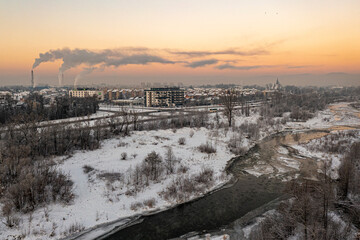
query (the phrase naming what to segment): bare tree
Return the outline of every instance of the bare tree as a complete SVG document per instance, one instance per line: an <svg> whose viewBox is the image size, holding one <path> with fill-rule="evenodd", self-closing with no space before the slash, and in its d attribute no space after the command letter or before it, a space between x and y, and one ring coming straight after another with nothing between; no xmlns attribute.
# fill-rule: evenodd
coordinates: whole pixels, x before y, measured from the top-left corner
<svg viewBox="0 0 360 240"><path fill-rule="evenodd" d="M345 156L340 166L339 173L340 181L339 185L340 193L342 198L345 199L348 197L349 193L355 194L359 194L360 190L360 184L359 180L360 172L360 143L354 143L350 148L350 150Z"/></svg>
<svg viewBox="0 0 360 240"><path fill-rule="evenodd" d="M121 160L126 160L127 158L127 154L128 153L124 152L122 153L121 154Z"/></svg>
<svg viewBox="0 0 360 240"><path fill-rule="evenodd" d="M171 147L170 146L167 150L165 157L165 166L167 173L167 174L171 174L175 172L175 165L177 161L176 157L175 156Z"/></svg>
<svg viewBox="0 0 360 240"><path fill-rule="evenodd" d="M236 99L236 95L234 91L233 90L229 90L221 97L221 101L224 106L224 113L228 120L229 127L230 126L232 126L233 112L235 105Z"/></svg>
<svg viewBox="0 0 360 240"><path fill-rule="evenodd" d="M178 139L179 146L180 145L185 145L186 141L185 137L182 137Z"/></svg>
<svg viewBox="0 0 360 240"><path fill-rule="evenodd" d="M154 151L152 151L152 152L148 154L144 160L144 161L149 167L150 174L151 180L158 180L158 178L161 172L161 167L162 159L160 155Z"/></svg>
<svg viewBox="0 0 360 240"><path fill-rule="evenodd" d="M134 110L132 111L130 111L131 116L133 125L133 130L137 131L136 130L138 129L138 123L139 117L138 113Z"/></svg>

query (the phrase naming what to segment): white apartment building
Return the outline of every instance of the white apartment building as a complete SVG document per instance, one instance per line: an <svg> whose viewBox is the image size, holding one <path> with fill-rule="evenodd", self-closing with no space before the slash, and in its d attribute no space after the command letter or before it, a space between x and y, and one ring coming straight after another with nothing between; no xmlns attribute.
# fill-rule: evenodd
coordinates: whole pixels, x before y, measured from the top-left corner
<svg viewBox="0 0 360 240"><path fill-rule="evenodd" d="M69 95L70 97L81 98L96 96L99 100L104 100L104 96L103 92L99 90L81 89L74 89L76 90L71 90L69 91Z"/></svg>

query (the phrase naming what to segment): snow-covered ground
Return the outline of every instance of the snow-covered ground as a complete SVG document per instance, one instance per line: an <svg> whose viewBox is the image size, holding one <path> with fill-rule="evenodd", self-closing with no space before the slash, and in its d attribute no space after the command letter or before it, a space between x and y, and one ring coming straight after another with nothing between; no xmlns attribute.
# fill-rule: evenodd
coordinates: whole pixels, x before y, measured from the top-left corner
<svg viewBox="0 0 360 240"><path fill-rule="evenodd" d="M93 151L77 152L67 159L59 159L59 169L69 174L74 183L74 190L75 198L72 205L51 204L45 209L39 209L32 213L31 222L29 222L30 215L24 217L18 229L5 230L3 224L0 229L3 234L19 234L26 229L28 237L27 239L49 239L49 233L54 232L54 238L59 238L74 224L78 223L87 228L106 222L129 216L149 210L163 209L177 203L165 200L158 194L175 180L178 174L174 174L158 183L153 182L146 188L132 197L125 194L128 188L126 183L118 181L110 182L98 177L102 173L118 173L126 177L130 169L141 163L148 153L155 151L164 157L168 147L172 148L175 156L181 160L179 164L190 167L186 174L191 175L201 172L207 166L214 170L215 183L208 191L226 182L229 178L222 173L227 163L234 155L227 149L227 142L231 135L224 136L220 132L216 137L207 129L203 128L197 129L184 128L176 131L166 130L139 132L134 132L131 136L117 139L116 138L104 141L101 148ZM196 147L210 141L216 148L216 153L212 154L201 153ZM153 197L156 205L152 208L142 206L135 210L130 209L133 202L143 202ZM91 173L85 173L83 169L84 164L95 168ZM179 145L178 140L181 136L186 139L185 145ZM122 152L127 152L127 160L121 160ZM194 136L190 137L190 132L194 132ZM56 227L53 232L54 223ZM195 195L190 198L198 197Z"/></svg>
<svg viewBox="0 0 360 240"><path fill-rule="evenodd" d="M41 122L40 125L51 124L59 123L63 123L75 121L81 120L94 119L110 116L114 115L114 113L105 112L97 111L96 113L88 115L89 116L75 117L63 119L53 120Z"/></svg>
<svg viewBox="0 0 360 240"><path fill-rule="evenodd" d="M267 175L270 177L279 177L286 181L299 176L299 171L305 172L315 171L312 177L315 177L316 172L323 172L324 163L328 164L328 170L331 177L336 179L343 155L346 151L346 147L350 146L352 142L360 140L360 132L354 129L360 125L360 112L356 109L351 107L349 103L337 103L329 106L326 110L317 112L315 117L305 122L287 122L285 126L279 126L280 129L286 128L294 129L301 137L301 141L295 141L290 137L281 142L298 151L299 155L289 154L289 150L284 147L280 146L276 148L273 155L266 161L260 158L256 160L256 164L244 168L245 171L255 176ZM332 152L328 149L317 149L323 145L329 146L330 142L335 144L339 142L343 150L338 153ZM330 134L325 132L321 133L317 133L303 134L306 129L322 129L331 130ZM274 129L270 129L267 134L261 131L261 137L265 136L274 131ZM339 138L333 141L333 137L339 133ZM289 176L288 172L293 172L292 177ZM316 159L316 164L313 164L313 159Z"/></svg>
<svg viewBox="0 0 360 240"><path fill-rule="evenodd" d="M22 235L27 239L58 239L69 234L69 229L86 228L148 211L165 209L178 203L174 200L165 200L160 193L184 174L176 173L164 176L157 182L151 181L149 185L135 194L130 194L131 187L127 183L127 179L134 168L152 151L157 151L164 159L167 149L171 147L176 158L182 159L177 165L178 169L182 166L190 167L184 175L192 176L199 173L205 168L211 168L214 172L214 183L205 191L209 191L227 182L230 176L226 176L223 170L230 159L236 155L229 151L228 142L239 134L224 128L211 130L204 128L183 128L175 130L137 131L130 136L110 139L102 142L101 148L93 151L77 151L70 158L63 157L56 159L59 163L59 169L67 173L74 182L74 191L75 197L73 203L69 205L55 203L36 210L31 214L22 215L19 227L10 229L0 222L0 239L12 239L10 235L17 236ZM320 112L313 118L304 123L287 123L285 127L298 129L311 128L324 128L336 125L356 125L360 123L357 110L352 109L346 104L332 105L329 109ZM299 170L299 163L288 157L288 150L281 146L277 151L282 165L279 165L277 171L281 173L291 170ZM260 114L253 114L249 117L236 115L234 120L237 127L244 123L255 123L260 119ZM271 133L284 129L283 124L276 127L266 126L260 130L259 140ZM208 142L216 147L216 153L210 154L202 153L198 150L198 146ZM259 165L247 170L250 174L259 175L268 172L274 172L273 168L263 168ZM209 117L213 123L226 121L222 113L210 113ZM254 143L250 140L243 137L242 145L246 150ZM144 202L154 198L154 207L148 207ZM306 156L305 147L299 145L295 148ZM86 164L94 169L86 173L83 168ZM186 139L184 145L179 145L178 140L183 137ZM126 160L121 160L122 152L127 154ZM193 194L187 200L201 196ZM117 177L114 179L103 177L107 175ZM314 153L310 156L322 157ZM139 206L135 207L136 202Z"/></svg>
<svg viewBox="0 0 360 240"><path fill-rule="evenodd" d="M158 108L149 107L137 106L126 106L112 105L100 104L99 106L99 110L104 111L118 111L120 112L124 110L126 111L141 112L151 112L158 109ZM160 107L159 109L161 109Z"/></svg>
<svg viewBox="0 0 360 240"><path fill-rule="evenodd" d="M329 128L335 126L351 126L360 124L360 111L350 106L351 103L336 103L335 104L331 104L328 108L322 111L317 112L314 117L305 122L291 122L287 123L288 127L296 129L296 128L300 129L309 128L307 129L324 128Z"/></svg>
<svg viewBox="0 0 360 240"><path fill-rule="evenodd" d="M317 161L326 162L329 166L329 172L331 177L335 179L338 178L338 170L341 164L341 160L349 149L352 143L355 142L360 141L360 130L345 130L343 131L332 131L329 135L309 141L308 143L300 144L293 145L292 147L299 151L301 155L314 159L317 159ZM331 147L332 144L335 147ZM332 152L331 149L335 149ZM319 170L322 171L322 169Z"/></svg>

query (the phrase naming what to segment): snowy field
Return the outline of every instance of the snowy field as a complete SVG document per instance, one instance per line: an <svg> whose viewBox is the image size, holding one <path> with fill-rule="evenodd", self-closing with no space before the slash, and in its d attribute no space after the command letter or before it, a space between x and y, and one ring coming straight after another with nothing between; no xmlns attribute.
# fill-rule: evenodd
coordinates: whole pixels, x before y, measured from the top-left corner
<svg viewBox="0 0 360 240"><path fill-rule="evenodd" d="M360 141L360 130L347 130L343 131L332 131L330 135L327 135L321 138L316 139L312 140L307 143L294 145L292 147L299 151L301 155L314 159L325 162L329 165L330 176L335 179L339 178L338 177L338 170L341 164L341 160L349 149L352 143ZM321 169L318 170L322 171Z"/></svg>
<svg viewBox="0 0 360 240"><path fill-rule="evenodd" d="M44 239L60 239L79 230L87 229L100 224L146 212L166 209L179 203L179 201L172 199L165 199L162 193L181 177L187 176L191 177L202 172L206 167L213 170L213 182L201 192L187 196L186 200L193 199L226 183L231 178L224 173L224 169L228 161L235 155L229 151L228 142L239 134L224 128L217 130L211 130L204 128L183 128L175 130L137 131L126 137L115 138L103 141L99 149L92 151L78 151L69 157L60 157L56 159L59 163L58 168L68 174L73 181L75 198L70 205L52 204L36 210L32 213L21 216L19 227L10 229L0 222L0 239L17 239L16 236L22 236L27 240ZM260 130L260 139L274 132L287 128L301 129L312 128L325 128L343 125L359 125L359 112L346 104L341 103L336 105L331 105L329 109L319 112L314 118L302 123L289 122L284 126L271 127L266 126ZM155 151L164 159L170 146L177 160L175 172L163 176L157 181L150 181L148 185L134 194L132 187L128 182L132 172L144 159L150 152ZM299 163L287 157L288 149L281 147L276 150L282 163L278 168L278 172L295 171L299 170ZM307 146L298 144L294 146L302 155L317 158L324 157L323 153L309 150ZM253 114L249 117L235 116L234 122L237 127L244 123L255 123L260 119L260 114ZM209 154L199 151L198 146L208 143L216 148L216 153ZM221 113L213 113L209 114L211 122L227 122ZM258 176L260 172L270 172L274 169L261 169L260 165L246 171ZM244 138L240 147L248 149L254 142ZM335 167L340 164L335 155L333 162ZM179 138L185 138L185 145L179 144ZM99 112L97 116L106 116L104 112ZM125 152L126 156L125 161L121 159Z"/></svg>
<svg viewBox="0 0 360 240"><path fill-rule="evenodd" d="M329 128L335 126L340 126L344 125L349 126L360 125L360 111L350 106L350 103L337 103L335 104L331 104L326 110L317 112L314 117L305 122L291 122L287 123L288 127L296 129L296 128L301 129L314 129Z"/></svg>
<svg viewBox="0 0 360 240"><path fill-rule="evenodd" d="M169 207L178 202L167 201L160 197L159 193L177 178L179 174L174 174L157 183L153 182L146 188L134 196L125 195L127 188L126 184L118 181L110 182L98 177L103 173L119 173L125 177L129 169L133 168L143 160L150 151L155 151L164 156L168 147L172 147L175 156L181 160L179 164L190 167L185 174L192 175L198 173L207 166L213 169L215 182L208 191L227 181L229 177L223 174L226 164L234 155L228 151L226 145L229 137L220 136L213 137L210 131L204 128L196 129L185 128L176 130L175 134L172 130L165 130L142 132L135 132L129 137L104 141L101 148L93 151L77 152L71 157L67 159L59 159L59 168L70 175L74 183L74 190L75 198L73 204L69 205L52 204L45 209L38 209L32 215L29 223L30 215L25 217L18 231L10 231L14 234L21 234L21 231L26 231L26 235L33 235L29 239L48 239L50 234L53 230L55 239L63 236L66 231L73 225L78 223L87 228L106 222L129 216L149 210L162 209ZM216 148L216 153L210 154L200 152L196 147L210 141ZM155 205L151 208L144 206L135 210L130 208L133 202L141 202L155 198ZM84 164L94 168L93 172L86 174L83 169ZM178 140L181 136L186 139L185 145L179 145ZM121 160L121 155L125 151L128 156L127 160ZM190 137L190 131L194 131L194 136ZM200 196L196 194L189 199ZM56 225L54 232L54 223Z"/></svg>

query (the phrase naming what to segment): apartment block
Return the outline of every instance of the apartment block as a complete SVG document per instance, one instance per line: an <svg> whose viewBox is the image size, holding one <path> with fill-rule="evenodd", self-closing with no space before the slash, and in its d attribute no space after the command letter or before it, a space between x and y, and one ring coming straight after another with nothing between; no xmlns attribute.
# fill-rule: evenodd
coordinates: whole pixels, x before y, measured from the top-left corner
<svg viewBox="0 0 360 240"><path fill-rule="evenodd" d="M184 90L179 88L173 87L171 88L151 88L147 90L145 90L145 106L148 107L171 107L183 105L184 101Z"/></svg>

